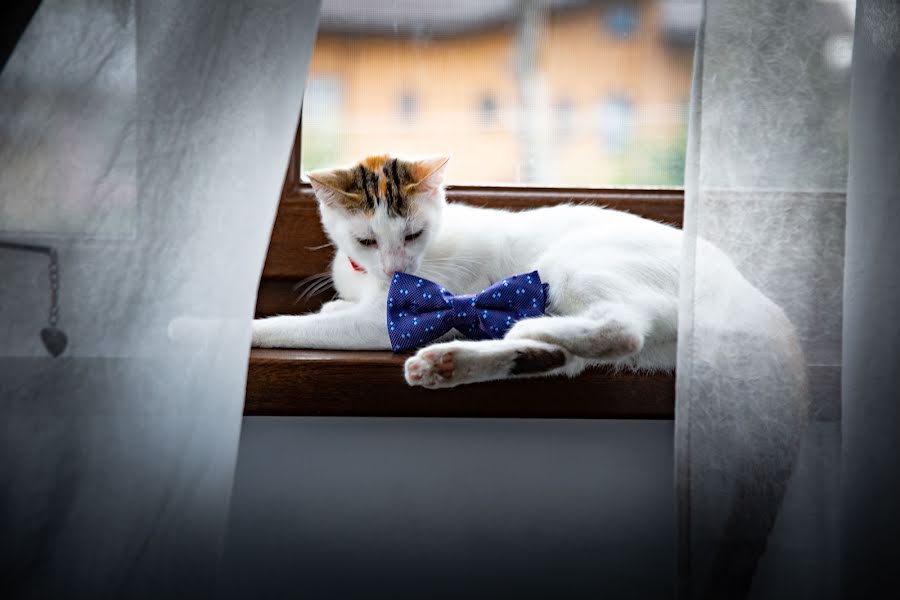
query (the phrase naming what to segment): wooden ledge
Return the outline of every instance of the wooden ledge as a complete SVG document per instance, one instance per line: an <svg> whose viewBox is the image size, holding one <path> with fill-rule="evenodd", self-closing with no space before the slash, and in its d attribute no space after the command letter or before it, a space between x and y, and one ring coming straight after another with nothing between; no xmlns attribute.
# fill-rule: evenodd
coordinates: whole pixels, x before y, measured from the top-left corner
<svg viewBox="0 0 900 600"><path fill-rule="evenodd" d="M401 369L406 357L386 352L359 352L253 349L250 356L245 413L249 415L516 417L611 418L673 419L676 385L673 375L614 374L603 370L593 370L573 380L562 378L531 379L470 385L446 390L426 390L406 386ZM280 314L299 314L317 311L330 294L330 290L305 299L293 285L311 275L328 272L332 251L320 224L317 205L312 189L299 179L299 135L289 167L260 284L256 310L257 318ZM683 190L637 189L537 188L475 186L448 186L448 201L500 208L520 209L574 202L606 206L681 226L683 210Z"/></svg>
<svg viewBox="0 0 900 600"><path fill-rule="evenodd" d="M483 383L442 390L427 390L409 387L404 380L402 367L406 356L385 352L366 352L251 349L245 408L245 415L338 416L605 418L616 419L672 419L674 415L675 375L642 375L610 372L602 369L591 370L576 378L541 378Z"/></svg>

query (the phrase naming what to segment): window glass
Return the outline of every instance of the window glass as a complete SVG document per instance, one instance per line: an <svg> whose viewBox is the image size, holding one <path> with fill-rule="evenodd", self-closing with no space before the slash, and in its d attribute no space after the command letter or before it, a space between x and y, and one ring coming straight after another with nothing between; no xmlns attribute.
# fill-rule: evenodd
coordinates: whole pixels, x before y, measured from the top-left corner
<svg viewBox="0 0 900 600"><path fill-rule="evenodd" d="M411 123L415 121L418 107L417 97L413 92L405 91L400 95L400 112L401 120L406 123Z"/></svg>
<svg viewBox="0 0 900 600"><path fill-rule="evenodd" d="M335 134L346 124L346 115L344 110L345 96L345 80L337 73L318 73L309 75L303 103L302 149L304 168L315 168L320 165L326 165L344 161L344 146L340 136Z"/></svg>
<svg viewBox="0 0 900 600"><path fill-rule="evenodd" d="M497 103L493 96L489 94L485 94L481 99L480 108L480 115L482 124L487 127L495 125L498 117L498 108Z"/></svg>
<svg viewBox="0 0 900 600"><path fill-rule="evenodd" d="M631 101L625 94L614 94L600 104L598 115L598 127L604 147L611 155L621 155L626 152L632 135L633 113L633 106Z"/></svg>
<svg viewBox="0 0 900 600"><path fill-rule="evenodd" d="M694 37L700 14L700 0L454 0L395 0L386 3L361 0L323 0L318 38L311 65L302 123L302 170L355 161L368 154L453 155L448 176L450 183L561 186L681 186Z"/></svg>
<svg viewBox="0 0 900 600"><path fill-rule="evenodd" d="M566 137L572 134L575 128L575 110L571 101L566 98L558 100L555 107L556 131L558 136L562 137Z"/></svg>
<svg viewBox="0 0 900 600"><path fill-rule="evenodd" d="M607 27L615 34L622 37L626 37L634 32L638 24L638 11L636 6L629 2L616 2L607 10L605 22Z"/></svg>

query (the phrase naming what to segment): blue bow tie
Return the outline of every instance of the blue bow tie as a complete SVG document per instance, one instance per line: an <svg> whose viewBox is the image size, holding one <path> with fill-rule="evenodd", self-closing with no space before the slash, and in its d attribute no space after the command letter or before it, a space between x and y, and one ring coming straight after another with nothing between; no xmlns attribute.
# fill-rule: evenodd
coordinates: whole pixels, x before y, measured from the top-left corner
<svg viewBox="0 0 900 600"><path fill-rule="evenodd" d="M477 294L455 296L434 282L406 273L396 273L393 277L387 299L387 322L392 348L396 352L419 346L443 335L454 328L471 339L497 339L502 337L516 321L544 314L548 285L541 282L538 272L534 272L513 276L494 284Z"/></svg>

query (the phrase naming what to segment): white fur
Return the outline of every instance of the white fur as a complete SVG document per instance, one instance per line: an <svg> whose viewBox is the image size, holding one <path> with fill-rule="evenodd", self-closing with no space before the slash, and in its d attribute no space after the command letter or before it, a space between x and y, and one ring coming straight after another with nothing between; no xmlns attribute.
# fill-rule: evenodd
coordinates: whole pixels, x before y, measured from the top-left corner
<svg viewBox="0 0 900 600"><path fill-rule="evenodd" d="M681 230L626 213L590 206L564 205L517 212L446 203L440 185L414 199L416 210L407 222L378 210L373 218L350 215L330 202L320 201L323 226L337 248L332 268L333 281L341 300L326 304L318 314L257 319L253 327L254 346L370 350L391 349L386 329L386 297L392 271L403 270L434 280L455 294L472 294L507 276L537 270L549 287L548 316L518 322L502 340L484 341L452 340L452 335L419 351L405 363L406 382L434 389L509 377L515 359L527 351L563 353L565 363L544 372L521 375L575 375L594 365L610 365L616 368L661 371L675 369L679 270L682 255ZM732 319L736 311L752 320L754 311L769 311L762 317L791 329L780 310L742 277L724 253L704 242L698 248L716 276L696 305L722 311L722 322ZM377 237L378 248L361 248L356 238ZM425 235L411 244L404 244L404 236L425 227ZM348 255L368 272L362 273L352 270Z"/></svg>

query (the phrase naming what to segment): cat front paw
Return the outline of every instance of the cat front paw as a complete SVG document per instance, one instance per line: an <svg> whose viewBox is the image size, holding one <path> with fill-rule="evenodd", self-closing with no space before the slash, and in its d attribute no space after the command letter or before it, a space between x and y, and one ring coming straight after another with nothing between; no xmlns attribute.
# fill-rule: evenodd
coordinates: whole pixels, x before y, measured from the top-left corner
<svg viewBox="0 0 900 600"><path fill-rule="evenodd" d="M266 348L275 347L275 334L277 330L269 319L253 319L252 324L251 347Z"/></svg>
<svg viewBox="0 0 900 600"><path fill-rule="evenodd" d="M454 379L456 369L454 352L453 348L434 346L420 350L415 356L408 358L404 369L406 382L412 386L420 386L430 389L452 387L458 384Z"/></svg>

